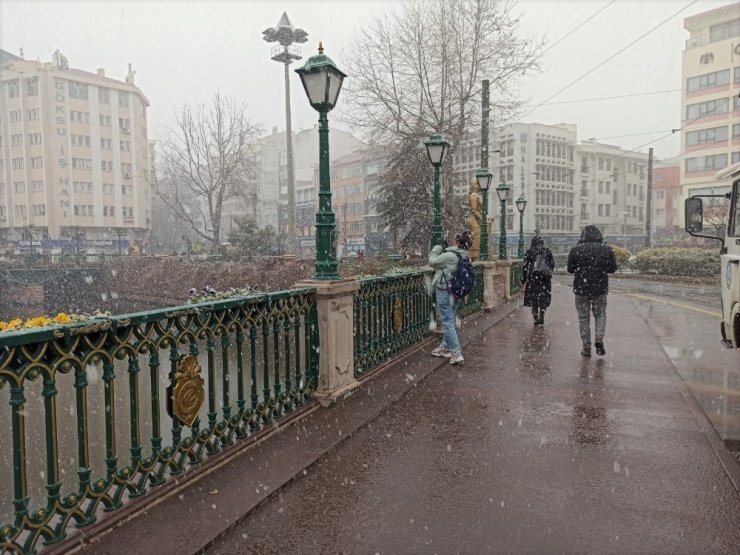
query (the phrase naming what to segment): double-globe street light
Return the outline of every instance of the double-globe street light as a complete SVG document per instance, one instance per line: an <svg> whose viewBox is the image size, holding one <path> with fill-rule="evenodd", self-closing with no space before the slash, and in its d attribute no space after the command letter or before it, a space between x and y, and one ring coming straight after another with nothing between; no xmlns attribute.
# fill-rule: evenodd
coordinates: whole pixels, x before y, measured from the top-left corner
<svg viewBox="0 0 740 555"><path fill-rule="evenodd" d="M518 253L518 257L520 260L523 259L525 250L524 248L523 225L523 215L527 202L523 195L521 195L515 202L518 211L520 216L519 221L519 234Z"/></svg>
<svg viewBox="0 0 740 555"><path fill-rule="evenodd" d="M426 148L429 159L434 168L433 207L433 219L430 242L431 248L442 243L443 233L441 222L440 170L440 168L444 162L451 145L442 134L434 134L424 143Z"/></svg>
<svg viewBox="0 0 740 555"><path fill-rule="evenodd" d="M493 178L493 175L486 169L480 169L476 174L476 179L483 196L483 209L480 242L480 260L485 261L489 260L489 246L488 223L488 191Z"/></svg>
<svg viewBox="0 0 740 555"><path fill-rule="evenodd" d="M496 189L497 196L500 202L501 210L500 236L499 247L499 260L505 260L508 258L507 251L507 242L506 231L507 223L506 204L510 194L511 188L504 183L500 183Z"/></svg>
<svg viewBox="0 0 740 555"><path fill-rule="evenodd" d="M299 75L311 106L319 112L319 207L316 216L316 236L315 240L316 254L314 280L331 280L340 279L336 254L336 229L335 216L332 210L329 163L329 130L327 113L335 107L345 74L339 70L332 60L323 53L323 44L319 43L318 55L310 57L303 67L295 70Z"/></svg>

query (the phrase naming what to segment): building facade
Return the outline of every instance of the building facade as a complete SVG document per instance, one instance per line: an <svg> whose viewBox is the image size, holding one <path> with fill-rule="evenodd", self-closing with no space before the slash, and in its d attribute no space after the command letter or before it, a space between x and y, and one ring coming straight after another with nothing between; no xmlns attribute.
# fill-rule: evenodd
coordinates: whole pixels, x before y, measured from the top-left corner
<svg viewBox="0 0 740 555"><path fill-rule="evenodd" d="M682 160L680 171L680 179L683 199L695 194L719 193L727 190L713 180L715 173L732 163L740 161L740 72L740 2L728 5L689 17L684 20L684 27L689 33L682 56L681 139ZM680 209L683 222L683 202Z"/></svg>
<svg viewBox="0 0 740 555"><path fill-rule="evenodd" d="M134 74L130 67L125 82L108 78L102 68L95 73L70 68L65 57L57 51L51 63L4 58L6 62L0 66L0 227L9 242L17 241L21 251L27 243L19 240L29 236L40 241L42 247L65 248L73 242L79 250L81 240L84 248L116 248L121 241L143 240L151 226L150 150L147 135L147 116L148 100L134 82Z"/></svg>
<svg viewBox="0 0 740 555"><path fill-rule="evenodd" d="M679 208L681 193L680 180L681 160L676 158L663 161L655 162L653 166L652 203L652 231L657 234L671 232L681 225Z"/></svg>

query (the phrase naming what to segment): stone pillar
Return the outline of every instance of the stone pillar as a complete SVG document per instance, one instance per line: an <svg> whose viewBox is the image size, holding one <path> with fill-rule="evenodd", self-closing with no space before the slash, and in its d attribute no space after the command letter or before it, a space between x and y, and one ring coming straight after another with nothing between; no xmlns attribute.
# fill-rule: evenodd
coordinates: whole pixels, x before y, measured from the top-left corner
<svg viewBox="0 0 740 555"><path fill-rule="evenodd" d="M355 280L326 281L322 280L302 280L293 287L300 288L310 287L316 289L316 294L319 330L319 381L314 395L322 406L327 407L351 395L359 385L354 375L353 301L355 292L359 290L360 284Z"/></svg>
<svg viewBox="0 0 740 555"><path fill-rule="evenodd" d="M505 298L508 299L511 297L510 290L511 292L511 270L512 260L497 260L495 262L496 270L504 274L505 294Z"/></svg>
<svg viewBox="0 0 740 555"><path fill-rule="evenodd" d="M494 261L479 261L474 264L483 268L484 293L483 298L483 311L490 312L498 303L495 285L495 274L499 274L496 270Z"/></svg>

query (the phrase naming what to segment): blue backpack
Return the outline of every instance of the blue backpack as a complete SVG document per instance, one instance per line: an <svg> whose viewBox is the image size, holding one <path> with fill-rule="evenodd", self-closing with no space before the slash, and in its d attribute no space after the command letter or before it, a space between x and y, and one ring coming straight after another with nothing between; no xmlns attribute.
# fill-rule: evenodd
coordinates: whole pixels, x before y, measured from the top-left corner
<svg viewBox="0 0 740 555"><path fill-rule="evenodd" d="M464 298L472 289L475 283L475 275L473 266L468 256L464 257L456 251L452 251L458 256L458 261L456 269L448 282L447 290L456 300Z"/></svg>

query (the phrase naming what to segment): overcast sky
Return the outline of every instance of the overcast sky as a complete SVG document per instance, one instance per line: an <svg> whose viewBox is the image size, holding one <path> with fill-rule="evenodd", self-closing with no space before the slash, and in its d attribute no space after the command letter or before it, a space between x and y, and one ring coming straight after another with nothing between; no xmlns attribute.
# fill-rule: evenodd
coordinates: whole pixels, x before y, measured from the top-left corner
<svg viewBox="0 0 740 555"><path fill-rule="evenodd" d="M342 68L343 50L350 44L356 31L370 16L397 8L396 1L242 1L86 0L0 0L0 48L16 54L22 47L26 58L48 61L56 48L66 55L71 66L93 72L101 66L110 77L124 79L129 62L136 72L136 83L150 99L150 138L156 139L165 125L171 125L178 105L206 101L217 91L245 100L268 131L274 126L284 130L283 65L270 60L271 45L262 40L262 30L275 25L285 9L295 25L308 31L310 41L301 46L305 57L314 54L319 40L324 42L326 53ZM683 28L684 17L732 3L712 0L616 0L521 0L514 11L522 15L521 32L532 39L542 38L550 46L606 5L605 10L553 47L544 56L542 74L522 80L520 94L534 107L683 7L690 6L600 68L549 101L558 102L663 91L671 92L616 99L542 106L523 116L523 121L547 123L577 123L579 140L595 138L631 149L667 134L680 125L681 54L688 34ZM313 126L318 115L309 107L296 74L291 81L294 130ZM678 135L652 143L659 158L678 154ZM649 132L657 133L628 137L617 137Z"/></svg>

